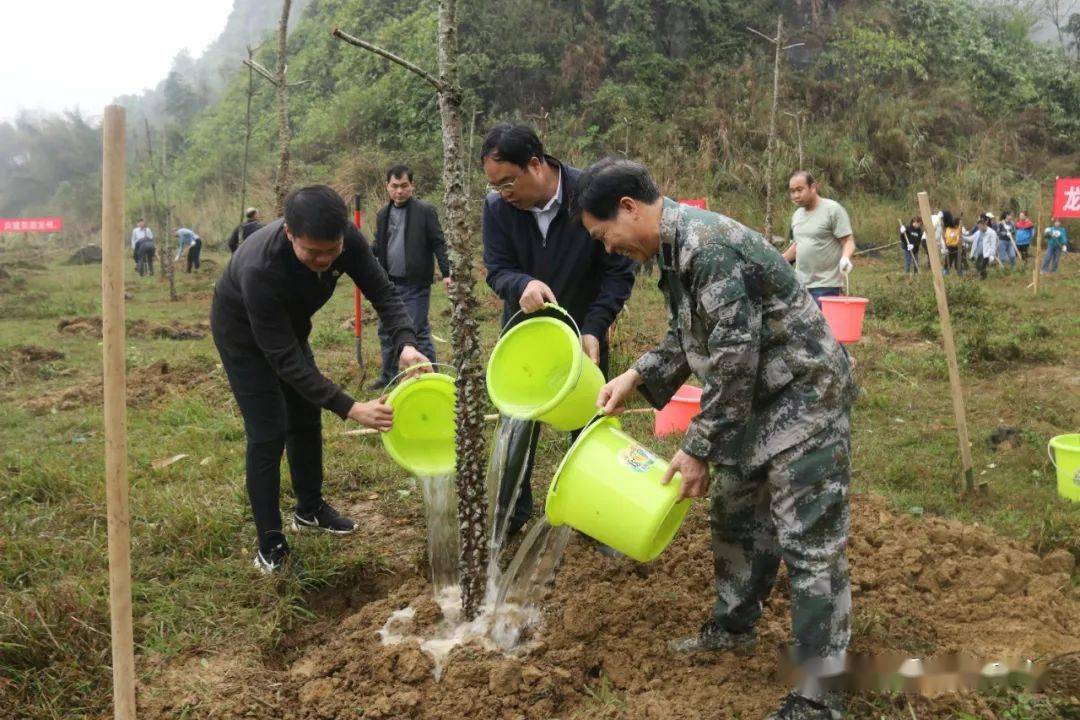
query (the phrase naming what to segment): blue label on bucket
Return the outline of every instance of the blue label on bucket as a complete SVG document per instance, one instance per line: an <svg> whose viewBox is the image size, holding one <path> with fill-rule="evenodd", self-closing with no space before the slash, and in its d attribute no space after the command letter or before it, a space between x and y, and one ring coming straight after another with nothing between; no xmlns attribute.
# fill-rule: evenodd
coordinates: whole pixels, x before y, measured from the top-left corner
<svg viewBox="0 0 1080 720"><path fill-rule="evenodd" d="M647 471L655 463L657 458L645 448L639 445L634 445L620 452L620 460L628 467L632 470L639 473Z"/></svg>

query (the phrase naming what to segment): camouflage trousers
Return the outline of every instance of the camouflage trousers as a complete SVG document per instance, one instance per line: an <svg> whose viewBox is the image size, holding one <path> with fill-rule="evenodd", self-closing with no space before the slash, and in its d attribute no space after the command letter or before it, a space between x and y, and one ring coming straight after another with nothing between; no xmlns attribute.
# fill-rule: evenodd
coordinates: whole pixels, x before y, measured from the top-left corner
<svg viewBox="0 0 1080 720"><path fill-rule="evenodd" d="M832 427L775 456L764 466L748 473L718 467L712 488L710 520L717 592L712 620L732 633L750 629L762 615L762 604L773 588L781 558L787 565L791 588L792 653L796 662L842 656L850 640L851 594L846 550L850 521L848 498L850 471L850 415L844 414Z"/></svg>

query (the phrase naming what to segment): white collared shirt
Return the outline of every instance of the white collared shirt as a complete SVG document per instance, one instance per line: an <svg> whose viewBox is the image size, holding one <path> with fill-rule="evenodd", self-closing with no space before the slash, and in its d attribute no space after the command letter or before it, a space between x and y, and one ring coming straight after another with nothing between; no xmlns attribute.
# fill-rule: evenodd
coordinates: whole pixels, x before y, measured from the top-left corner
<svg viewBox="0 0 1080 720"><path fill-rule="evenodd" d="M563 196L561 178L562 180L562 171L559 167L559 179L556 194L542 207L531 207L529 212L533 213L542 237L546 240L551 223L557 214L561 205Z"/></svg>

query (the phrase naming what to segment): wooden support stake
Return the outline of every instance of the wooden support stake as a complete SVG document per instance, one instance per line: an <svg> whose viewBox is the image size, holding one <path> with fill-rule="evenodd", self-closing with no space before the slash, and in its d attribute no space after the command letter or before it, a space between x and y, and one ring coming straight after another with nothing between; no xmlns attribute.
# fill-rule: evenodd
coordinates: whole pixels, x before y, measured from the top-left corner
<svg viewBox="0 0 1080 720"><path fill-rule="evenodd" d="M1033 278L1034 294L1037 295L1039 291L1040 273L1040 262L1041 240L1044 231L1043 224L1043 202L1042 185L1040 180L1039 184L1038 203L1038 213L1035 236L1036 244L1033 271Z"/></svg>
<svg viewBox="0 0 1080 720"><path fill-rule="evenodd" d="M114 719L119 720L134 720L136 716L135 701L130 554L130 536L127 461L125 346L124 270L127 254L124 234L125 110L117 104L105 107L103 130L102 235L102 312L105 463L109 581L114 697Z"/></svg>
<svg viewBox="0 0 1080 720"><path fill-rule="evenodd" d="M956 419L962 467L962 490L968 492L974 490L973 462L966 418L965 405L944 281L942 263L927 192L921 192L917 195L924 228L928 238L928 248L935 293L949 374L951 395Z"/></svg>

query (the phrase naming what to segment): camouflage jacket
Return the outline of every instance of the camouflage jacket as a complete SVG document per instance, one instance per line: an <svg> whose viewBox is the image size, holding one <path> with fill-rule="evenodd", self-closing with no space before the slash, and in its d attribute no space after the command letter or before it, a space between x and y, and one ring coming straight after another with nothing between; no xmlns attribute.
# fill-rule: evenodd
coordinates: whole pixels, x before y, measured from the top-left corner
<svg viewBox="0 0 1080 720"><path fill-rule="evenodd" d="M700 414L691 422L682 446L686 453L722 465L750 470L761 466L780 452L833 425L837 417L849 413L856 392L847 358L806 289L798 282L793 268L761 235L725 216L681 205L665 197L660 226L660 286L668 303L669 329L660 346L642 356L633 366L644 378L639 390L655 408L663 407L692 372L703 385Z"/></svg>

